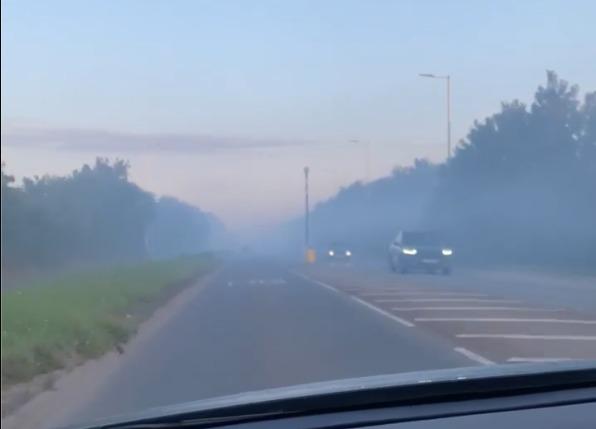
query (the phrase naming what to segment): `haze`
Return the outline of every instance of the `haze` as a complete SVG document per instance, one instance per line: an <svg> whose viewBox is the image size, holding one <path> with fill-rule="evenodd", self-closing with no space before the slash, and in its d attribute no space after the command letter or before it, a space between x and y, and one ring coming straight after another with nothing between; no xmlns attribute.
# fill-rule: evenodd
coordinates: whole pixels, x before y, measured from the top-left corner
<svg viewBox="0 0 596 429"><path fill-rule="evenodd" d="M231 229L254 228L285 220L302 212L302 167L311 166L313 202L324 200L352 182L386 176L396 165L411 165L416 157L440 162L445 157L445 98L443 82L417 77L422 71L453 76L453 142L464 137L474 121L498 112L502 100L531 99L547 68L586 90L596 89L595 3L589 2L506 1L495 3L456 2L334 1L185 1L151 2L144 1L32 2L2 1L2 158L8 172L18 177L47 174L64 174L99 156L130 160L132 180L150 192L174 196L215 214ZM370 167L365 162L366 144L370 146Z"/></svg>

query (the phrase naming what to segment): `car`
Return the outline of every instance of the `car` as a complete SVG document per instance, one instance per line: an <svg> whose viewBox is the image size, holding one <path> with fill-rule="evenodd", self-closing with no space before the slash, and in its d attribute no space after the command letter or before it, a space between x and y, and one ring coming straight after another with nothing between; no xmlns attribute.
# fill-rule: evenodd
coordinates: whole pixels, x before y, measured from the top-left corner
<svg viewBox="0 0 596 429"><path fill-rule="evenodd" d="M391 271L405 273L412 271L424 271L434 273L439 272L445 275L451 274L452 266L453 249L447 245L438 232L432 231L405 231L401 230L390 244L388 254Z"/></svg>
<svg viewBox="0 0 596 429"><path fill-rule="evenodd" d="M343 243L335 242L327 247L326 256L329 261L338 261L347 262L351 260L352 256L352 251L349 246Z"/></svg>

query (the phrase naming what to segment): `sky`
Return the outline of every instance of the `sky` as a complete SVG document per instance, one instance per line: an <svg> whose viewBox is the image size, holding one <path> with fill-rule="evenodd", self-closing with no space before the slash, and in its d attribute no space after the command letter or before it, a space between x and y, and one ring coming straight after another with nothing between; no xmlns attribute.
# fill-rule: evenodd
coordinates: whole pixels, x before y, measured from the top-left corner
<svg viewBox="0 0 596 429"><path fill-rule="evenodd" d="M498 111L502 102L518 99L529 103L537 86L545 82L547 69L588 92L596 89L596 1L392 1L370 0L353 1L163 0L127 0L45 1L15 0L2 2L1 82L2 158L7 172L19 177L48 174L66 174L99 156L130 160L132 180L157 195L172 195L217 215L230 229L263 228L300 214L303 209L303 166L311 167L312 201L321 201L356 180L369 180L389 174L395 166L410 165L416 157L441 162L446 155L446 110L445 81L418 77L419 73L450 74L452 85L452 137L454 144L464 138L473 123Z"/></svg>

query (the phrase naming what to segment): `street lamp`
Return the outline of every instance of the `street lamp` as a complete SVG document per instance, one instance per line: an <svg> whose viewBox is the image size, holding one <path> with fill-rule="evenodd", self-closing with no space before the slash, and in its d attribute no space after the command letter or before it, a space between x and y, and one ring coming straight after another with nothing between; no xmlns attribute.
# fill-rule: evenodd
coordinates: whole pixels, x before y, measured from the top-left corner
<svg viewBox="0 0 596 429"><path fill-rule="evenodd" d="M304 186L305 200L305 246L308 252L310 248L310 221L309 216L310 218L309 195L309 174L310 170L308 166L305 166L303 172L304 170L305 188Z"/></svg>
<svg viewBox="0 0 596 429"><path fill-rule="evenodd" d="M441 79L446 81L446 93L447 115L447 159L449 160L451 157L451 119L450 82L450 75L437 75L425 73L422 73L418 75L421 77L437 79Z"/></svg>

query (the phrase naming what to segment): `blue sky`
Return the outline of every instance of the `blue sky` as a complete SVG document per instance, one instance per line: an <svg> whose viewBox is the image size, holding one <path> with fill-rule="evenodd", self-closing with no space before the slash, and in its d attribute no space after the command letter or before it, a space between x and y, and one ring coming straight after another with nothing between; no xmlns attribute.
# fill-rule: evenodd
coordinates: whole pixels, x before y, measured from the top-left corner
<svg viewBox="0 0 596 429"><path fill-rule="evenodd" d="M2 157L9 171L19 175L67 172L97 155L126 157L131 160L133 179L157 194L170 193L219 214L231 227L268 224L301 211L301 169L305 163L312 166L314 200L329 196L341 186L365 177L363 144L347 143L354 138L371 144L371 178L387 174L393 166L410 164L416 156L440 161L444 155L445 128L444 87L441 82L417 77L422 72L453 75L453 141L464 137L474 119L481 119L499 109L501 101L517 98L528 102L537 86L545 81L545 70L552 69L584 90L596 90L596 1L260 1L252 0L182 1L41 1L2 1Z"/></svg>

